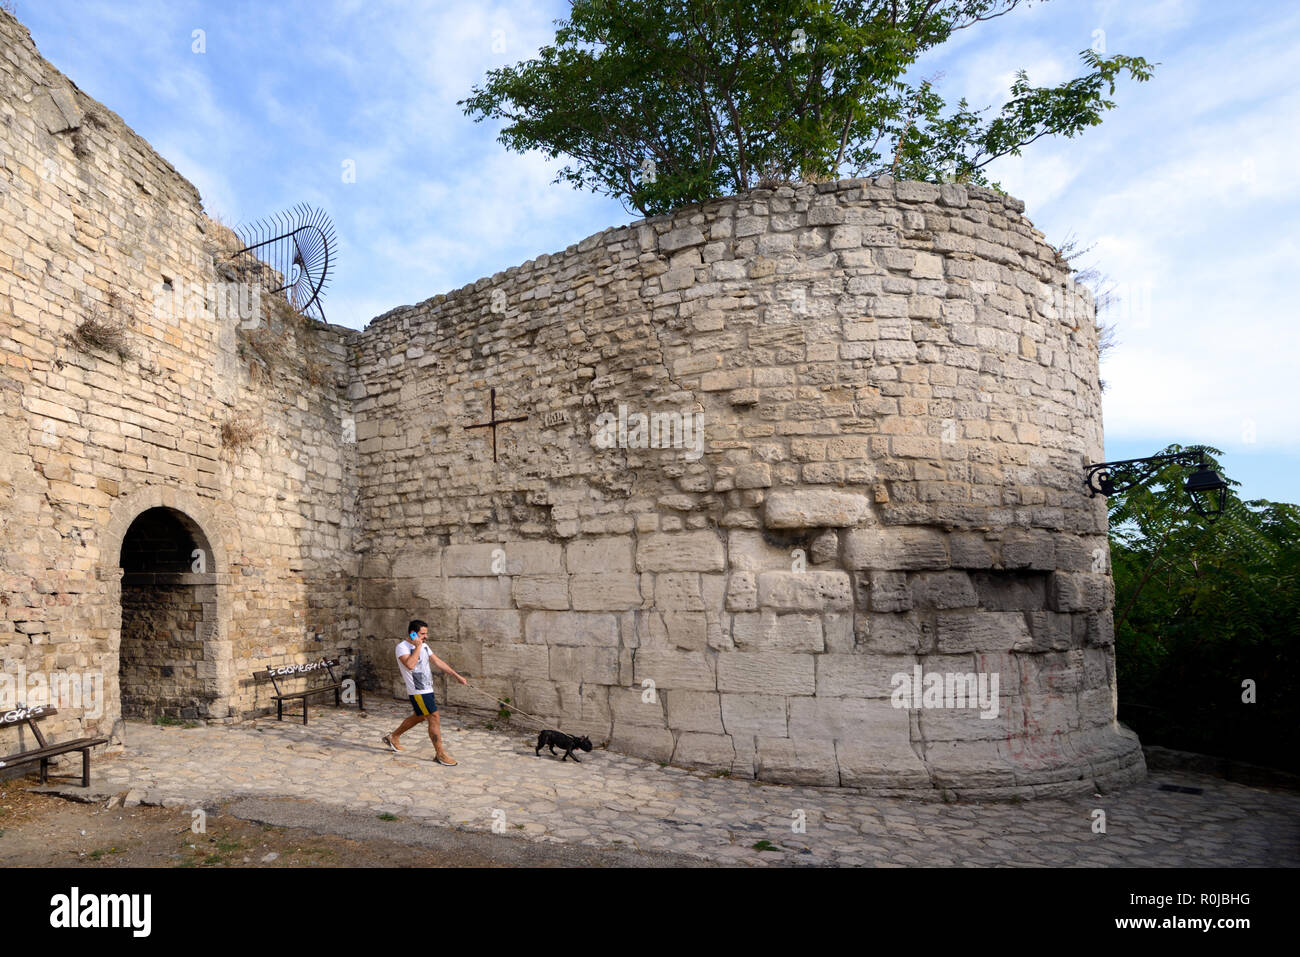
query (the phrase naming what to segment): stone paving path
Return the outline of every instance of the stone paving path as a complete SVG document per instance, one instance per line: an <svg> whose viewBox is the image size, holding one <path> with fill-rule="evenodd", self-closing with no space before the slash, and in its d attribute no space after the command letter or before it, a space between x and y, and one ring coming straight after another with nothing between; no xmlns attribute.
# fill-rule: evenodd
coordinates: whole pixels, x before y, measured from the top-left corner
<svg viewBox="0 0 1300 957"><path fill-rule="evenodd" d="M130 792L126 801L194 808L242 796L283 796L310 800L345 809L485 832L503 820L506 833L523 839L677 852L723 864L871 866L1297 866L1300 862L1300 795L1178 772L1154 772L1140 785L1107 795L1001 804L946 804L938 801L869 797L844 789L779 786L715 777L604 751L583 754L581 766L532 753L535 736L444 718L449 750L461 764L453 768L436 765L426 731L418 726L402 738L410 754L392 754L379 741L407 712L384 701L361 716L355 711L313 707L310 726L266 717L237 725L183 728L127 723L125 751L94 760L92 790L102 793ZM1204 788L1200 795L1158 790L1161 783ZM1105 810L1107 834L1093 833L1093 809ZM802 814L805 830L797 834L792 826ZM765 840L774 850L755 849Z"/></svg>

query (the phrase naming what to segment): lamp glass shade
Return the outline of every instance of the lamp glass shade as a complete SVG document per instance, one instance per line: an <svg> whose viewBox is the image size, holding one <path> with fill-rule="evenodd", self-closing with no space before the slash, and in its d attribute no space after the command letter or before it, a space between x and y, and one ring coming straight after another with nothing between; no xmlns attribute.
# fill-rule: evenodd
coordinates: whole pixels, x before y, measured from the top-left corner
<svg viewBox="0 0 1300 957"><path fill-rule="evenodd" d="M1207 468L1199 468L1191 474L1185 485L1185 490L1190 494L1214 492L1228 488L1226 481L1216 472Z"/></svg>
<svg viewBox="0 0 1300 957"><path fill-rule="evenodd" d="M1212 520L1222 514L1225 508L1228 485L1221 475L1209 468L1201 467L1192 473L1185 485L1185 490L1188 494L1196 511Z"/></svg>

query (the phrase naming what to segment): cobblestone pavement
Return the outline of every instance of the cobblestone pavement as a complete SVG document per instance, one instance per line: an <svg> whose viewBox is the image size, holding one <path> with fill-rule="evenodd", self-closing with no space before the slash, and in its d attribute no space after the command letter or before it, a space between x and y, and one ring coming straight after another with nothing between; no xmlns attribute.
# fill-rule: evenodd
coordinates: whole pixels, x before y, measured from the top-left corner
<svg viewBox="0 0 1300 957"><path fill-rule="evenodd" d="M124 752L94 759L92 790L101 794L129 792L126 802L198 807L237 797L292 796L344 809L488 832L494 825L523 839L674 852L725 864L871 866L1296 866L1300 861L1300 795L1180 772L1153 772L1142 784L1106 795L1001 804L946 804L939 801L870 797L844 789L778 786L716 777L600 750L582 756L582 765L532 753L535 739L521 729L488 731L480 722L443 717L449 751L461 762L455 767L438 766L425 729L419 725L402 737L409 754L393 754L379 740L406 714L397 704L383 702L361 716L356 711L313 707L310 726L266 717L232 726L184 728L127 723ZM1202 794L1161 791L1161 783L1203 788ZM1095 808L1105 811L1106 834L1092 832Z"/></svg>

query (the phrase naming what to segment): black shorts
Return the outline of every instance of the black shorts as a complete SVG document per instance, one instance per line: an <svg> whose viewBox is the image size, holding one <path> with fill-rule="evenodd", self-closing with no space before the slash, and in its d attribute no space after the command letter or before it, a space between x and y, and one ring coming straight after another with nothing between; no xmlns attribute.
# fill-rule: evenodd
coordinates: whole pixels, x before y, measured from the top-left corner
<svg viewBox="0 0 1300 957"><path fill-rule="evenodd" d="M414 694L409 696L415 715L425 716L431 714L436 713L438 709L434 693L430 690L419 694Z"/></svg>

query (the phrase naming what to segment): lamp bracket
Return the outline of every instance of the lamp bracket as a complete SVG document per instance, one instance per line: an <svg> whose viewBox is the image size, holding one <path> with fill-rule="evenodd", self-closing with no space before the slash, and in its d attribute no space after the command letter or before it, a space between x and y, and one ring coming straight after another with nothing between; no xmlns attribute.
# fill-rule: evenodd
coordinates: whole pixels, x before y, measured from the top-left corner
<svg viewBox="0 0 1300 957"><path fill-rule="evenodd" d="M1086 465L1085 484L1091 497L1101 494L1108 496L1145 483L1167 464L1176 463L1191 466L1205 466L1205 456L1203 451L1194 449L1167 455Z"/></svg>

